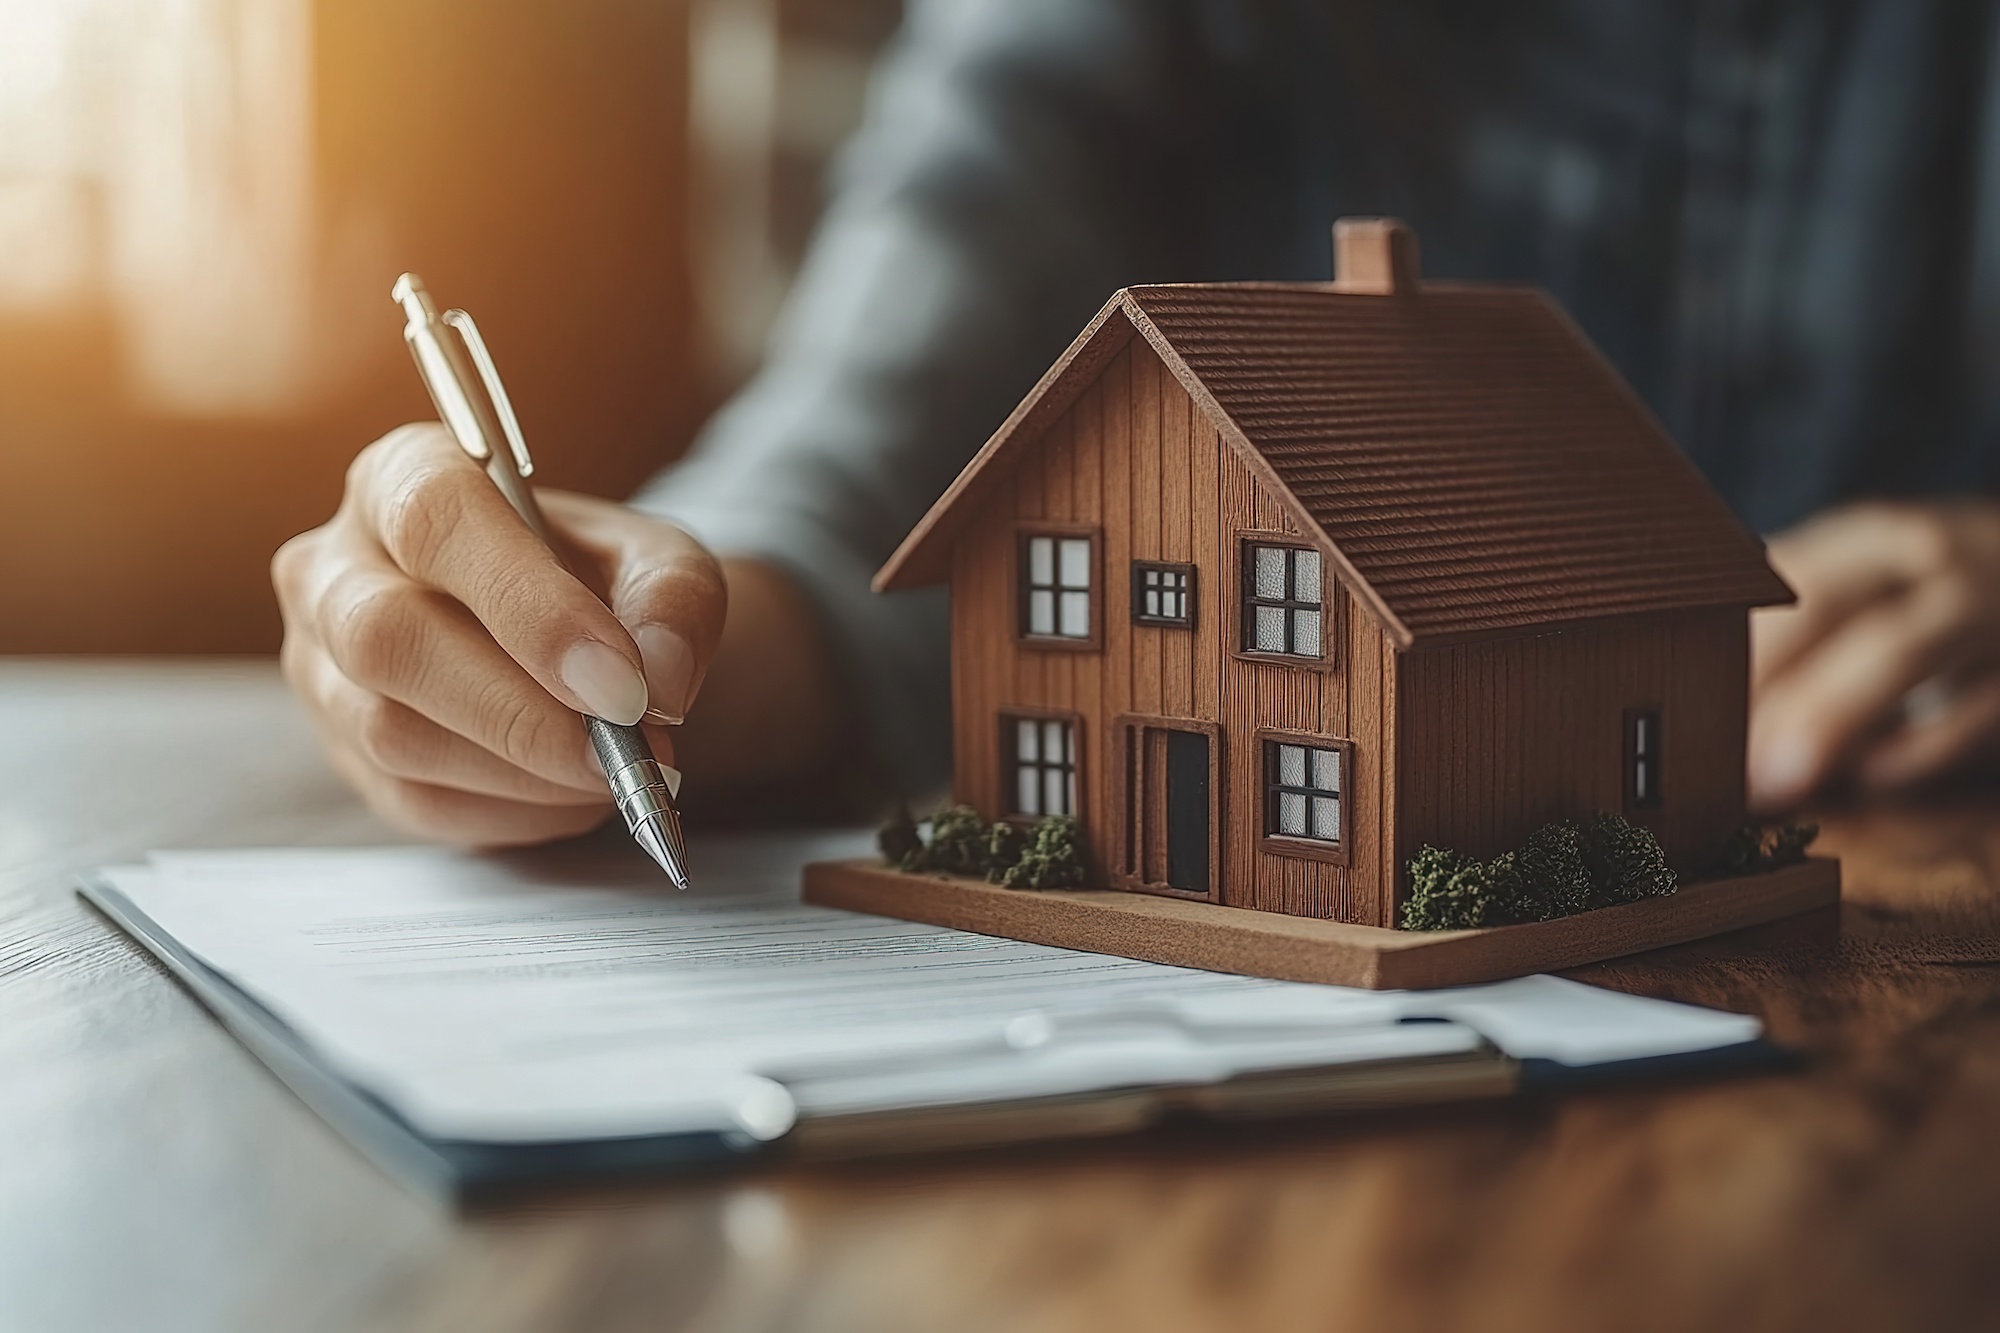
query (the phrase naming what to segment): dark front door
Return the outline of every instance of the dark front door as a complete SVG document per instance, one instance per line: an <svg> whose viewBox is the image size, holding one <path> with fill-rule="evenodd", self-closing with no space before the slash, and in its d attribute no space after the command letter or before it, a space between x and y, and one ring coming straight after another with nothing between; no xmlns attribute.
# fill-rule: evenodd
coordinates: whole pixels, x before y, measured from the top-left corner
<svg viewBox="0 0 2000 1333"><path fill-rule="evenodd" d="M1108 858L1116 885L1137 891L1187 893L1219 900L1218 763L1222 738L1216 724L1156 716L1126 715L1115 720L1110 748L1122 770L1120 843Z"/></svg>
<svg viewBox="0 0 2000 1333"><path fill-rule="evenodd" d="M1207 892L1210 886L1210 763L1208 735L1171 729L1167 734L1166 831L1168 886L1178 889Z"/></svg>

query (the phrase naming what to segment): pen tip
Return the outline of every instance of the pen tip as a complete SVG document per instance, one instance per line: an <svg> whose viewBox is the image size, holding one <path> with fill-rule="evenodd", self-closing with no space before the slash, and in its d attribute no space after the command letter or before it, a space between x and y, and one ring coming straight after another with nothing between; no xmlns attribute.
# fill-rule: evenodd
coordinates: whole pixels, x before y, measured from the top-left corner
<svg viewBox="0 0 2000 1333"><path fill-rule="evenodd" d="M631 832L635 840L661 868L676 888L684 891L690 886L686 870L686 850L678 823L666 811L641 821Z"/></svg>

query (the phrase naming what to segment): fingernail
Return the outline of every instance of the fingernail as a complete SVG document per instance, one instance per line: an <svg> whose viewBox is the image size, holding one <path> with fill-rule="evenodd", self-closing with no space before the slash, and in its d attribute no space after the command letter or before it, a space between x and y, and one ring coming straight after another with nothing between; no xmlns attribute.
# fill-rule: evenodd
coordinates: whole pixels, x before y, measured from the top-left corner
<svg viewBox="0 0 2000 1333"><path fill-rule="evenodd" d="M695 661L691 646L680 634L659 624L649 623L639 626L634 635L644 661L649 706L645 712L649 720L676 725L684 720L694 679Z"/></svg>
<svg viewBox="0 0 2000 1333"><path fill-rule="evenodd" d="M646 711L647 689L645 680L624 655L596 640L585 639L573 646L563 658L558 674L563 683L593 715L620 725L635 725Z"/></svg>
<svg viewBox="0 0 2000 1333"><path fill-rule="evenodd" d="M1751 786L1759 801L1765 804L1780 804L1804 797L1811 784L1814 774L1813 757L1810 749L1794 736L1781 735L1757 747L1752 753L1750 767Z"/></svg>

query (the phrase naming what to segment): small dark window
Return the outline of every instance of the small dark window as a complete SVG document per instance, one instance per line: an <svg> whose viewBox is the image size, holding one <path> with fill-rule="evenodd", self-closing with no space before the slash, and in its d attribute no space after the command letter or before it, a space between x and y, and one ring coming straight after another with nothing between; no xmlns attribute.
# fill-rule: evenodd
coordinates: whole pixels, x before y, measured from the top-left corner
<svg viewBox="0 0 2000 1333"><path fill-rule="evenodd" d="M1642 809L1656 807L1661 804L1662 752L1661 715L1658 709L1629 710L1626 715L1627 808Z"/></svg>
<svg viewBox="0 0 2000 1333"><path fill-rule="evenodd" d="M1323 605L1320 553L1315 550L1252 544L1244 548L1243 572L1244 620L1242 638L1244 651L1314 658L1321 657Z"/></svg>
<svg viewBox="0 0 2000 1333"><path fill-rule="evenodd" d="M1132 568L1132 620L1139 624L1193 628L1195 570L1193 565L1134 561Z"/></svg>
<svg viewBox="0 0 2000 1333"><path fill-rule="evenodd" d="M1002 741L1009 756L1013 780L1009 798L1010 813L1024 816L1073 815L1077 812L1077 759L1074 723L1061 719L1002 716Z"/></svg>
<svg viewBox="0 0 2000 1333"><path fill-rule="evenodd" d="M1265 741L1265 834L1338 845L1341 835L1342 750L1335 748L1323 748L1288 742Z"/></svg>
<svg viewBox="0 0 2000 1333"><path fill-rule="evenodd" d="M1027 637L1085 640L1092 639L1091 590L1091 538L1080 536L1030 535L1022 541L1022 578L1021 633Z"/></svg>

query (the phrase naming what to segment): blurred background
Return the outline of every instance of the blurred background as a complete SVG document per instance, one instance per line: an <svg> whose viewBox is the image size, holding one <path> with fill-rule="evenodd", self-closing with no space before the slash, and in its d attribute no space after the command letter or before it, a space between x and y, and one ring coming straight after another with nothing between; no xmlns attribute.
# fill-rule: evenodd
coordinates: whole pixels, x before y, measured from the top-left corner
<svg viewBox="0 0 2000 1333"><path fill-rule="evenodd" d="M704 417L750 370L820 208L825 166L862 114L868 68L899 19L900 0L24 0L0 0L0 653L207 653L275 651L280 631L265 567L273 549L332 513L352 454L395 423L432 414L405 352L388 290L400 270L417 270L442 302L471 309L495 352L548 483L618 497L683 448Z"/></svg>

